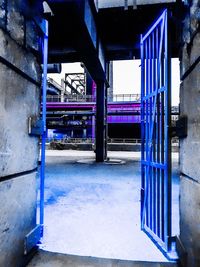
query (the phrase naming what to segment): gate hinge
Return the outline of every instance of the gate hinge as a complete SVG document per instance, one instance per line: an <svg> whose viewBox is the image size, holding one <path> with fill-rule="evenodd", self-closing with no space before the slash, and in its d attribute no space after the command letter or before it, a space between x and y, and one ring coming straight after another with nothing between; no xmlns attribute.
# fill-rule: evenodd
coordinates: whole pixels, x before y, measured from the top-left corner
<svg viewBox="0 0 200 267"><path fill-rule="evenodd" d="M41 225L37 225L32 231L25 236L24 245L24 255L27 255L31 250L33 248L37 245L40 240L42 234L43 226Z"/></svg>
<svg viewBox="0 0 200 267"><path fill-rule="evenodd" d="M171 127L171 137L176 137L183 138L187 137L188 125L188 120L187 116L182 116L179 118L180 119L176 121L176 125L173 127Z"/></svg>
<svg viewBox="0 0 200 267"><path fill-rule="evenodd" d="M28 131L29 135L35 136L39 136L43 134L44 132L44 125L42 120L40 119L35 118L33 117L29 117L28 122Z"/></svg>

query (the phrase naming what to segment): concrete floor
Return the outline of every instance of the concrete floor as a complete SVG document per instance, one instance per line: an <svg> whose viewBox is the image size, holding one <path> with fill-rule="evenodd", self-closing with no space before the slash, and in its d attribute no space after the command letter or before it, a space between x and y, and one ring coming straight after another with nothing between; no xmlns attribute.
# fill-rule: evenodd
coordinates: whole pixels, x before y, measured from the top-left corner
<svg viewBox="0 0 200 267"><path fill-rule="evenodd" d="M35 256L31 262L26 266L29 267L177 267L177 263L161 262L153 262L135 261L131 261L112 259L107 259L91 257L81 256L68 255L59 253L51 252L40 250Z"/></svg>
<svg viewBox="0 0 200 267"><path fill-rule="evenodd" d="M47 150L46 167L45 198L45 220L44 239L41 248L49 251L77 255L128 260L155 261L168 261L144 233L140 231L140 162L139 164L140 153L136 152L110 152L109 157L124 160L126 164L118 165L97 164L92 161L86 164L80 163L80 160L94 158L94 152L78 151L53 151ZM174 215L173 226L174 231L178 232L178 191L179 185L177 156L176 154L174 159L173 188L173 213Z"/></svg>

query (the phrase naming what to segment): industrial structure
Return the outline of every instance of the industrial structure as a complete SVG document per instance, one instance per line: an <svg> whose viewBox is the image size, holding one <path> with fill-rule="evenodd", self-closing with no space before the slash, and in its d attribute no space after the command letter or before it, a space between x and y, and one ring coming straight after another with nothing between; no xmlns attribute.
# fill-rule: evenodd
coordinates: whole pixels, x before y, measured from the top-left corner
<svg viewBox="0 0 200 267"><path fill-rule="evenodd" d="M70 84L70 93L64 86L60 92L61 86L56 83L52 78L48 78L47 99L47 128L54 130L50 137L47 133L47 139L66 139L75 138L84 139L89 138L95 141L96 106L96 84L91 83L92 87L89 91L85 78L81 85L83 88L83 93L77 93L76 89ZM113 138L124 139L141 139L141 98L140 94L120 94L114 95L110 93L108 95L108 110L107 114L108 134L108 138L113 139ZM172 121L175 123L179 116L179 107L174 106L171 111ZM72 73L74 74L66 74L66 77L72 76L76 76L76 82L80 85L78 77L80 74ZM92 95L87 95L87 91L92 92ZM80 77L83 78L83 72ZM63 81L63 85L67 82ZM51 91L53 87L55 91ZM71 91L74 91L73 95Z"/></svg>
<svg viewBox="0 0 200 267"><path fill-rule="evenodd" d="M47 76L48 64L82 62L96 85L96 124L95 128L96 162L107 161L107 119L109 115L115 115L116 109L108 100L108 90L110 81L109 64L113 60L141 59L142 86L141 91L141 137L142 141L141 166L141 228L170 260L175 243L179 258L177 265L192 267L200 267L200 227L200 210L199 206L200 196L200 170L199 166L200 156L200 120L199 116L200 62L200 4L198 0L151 0L124 1L116 0L69 0L27 1L1 0L0 5L0 135L0 197L1 201L0 232L1 241L0 248L0 266L17 267L25 266L34 254L44 229L44 187L45 165L45 145L47 126L46 115L56 107L56 110L66 110L66 102L46 103ZM180 140L180 236L174 237L171 232L171 136L178 136ZM180 95L180 117L175 128L171 128L171 114L170 61L171 57L179 57L181 78ZM66 77L63 85L71 88L71 93L81 94L83 88L81 83L75 85L73 81L78 77ZM36 178L39 173L40 179L40 208L39 221L36 220L36 201L37 187ZM41 167L38 173L39 149L39 140L41 140ZM102 263L106 266L113 263L110 261ZM55 92L55 85L51 89ZM135 266L133 261L130 266ZM62 94L62 98L68 97Z"/></svg>
<svg viewBox="0 0 200 267"><path fill-rule="evenodd" d="M65 74L65 79L62 80L63 87L61 92L59 90L61 86L55 83L52 78L48 78L47 99L47 129L54 129L55 134L51 135L55 140L60 132L59 139L63 136L64 139L73 138L89 138L95 141L96 108L96 85L93 81L89 82L89 79L86 73L75 73ZM107 120L108 126L108 138L119 138L140 139L140 94L129 94L115 95L111 94L109 89L108 96L108 116ZM54 91L51 90L54 86ZM47 135L48 139L49 135Z"/></svg>

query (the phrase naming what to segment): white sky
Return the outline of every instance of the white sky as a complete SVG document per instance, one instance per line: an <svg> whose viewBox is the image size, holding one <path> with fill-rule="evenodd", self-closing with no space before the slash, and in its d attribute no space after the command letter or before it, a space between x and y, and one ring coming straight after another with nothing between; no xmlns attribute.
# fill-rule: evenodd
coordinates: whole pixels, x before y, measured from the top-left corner
<svg viewBox="0 0 200 267"><path fill-rule="evenodd" d="M48 74L48 77L53 78L57 83L61 84L61 79L64 79L65 73L79 73L77 72L83 73L83 69L80 65L80 63L70 63L66 64L62 64L62 70L61 74Z"/></svg>
<svg viewBox="0 0 200 267"><path fill-rule="evenodd" d="M113 84L114 94L140 94L141 79L140 70L140 60L129 60L127 61L114 61L113 64ZM179 87L180 83L179 64L179 60L177 59L172 59L172 105L178 105L179 103Z"/></svg>
<svg viewBox="0 0 200 267"><path fill-rule="evenodd" d="M140 60L130 60L126 61L114 61L113 66L113 94L140 94L140 83L141 85L140 76ZM172 105L179 105L179 87L180 83L179 64L179 59L172 59ZM83 72L83 68L80 65L80 63L72 63L68 64L62 64L62 70L61 74L49 74L48 76L52 78L61 85L61 79L64 78L65 73Z"/></svg>

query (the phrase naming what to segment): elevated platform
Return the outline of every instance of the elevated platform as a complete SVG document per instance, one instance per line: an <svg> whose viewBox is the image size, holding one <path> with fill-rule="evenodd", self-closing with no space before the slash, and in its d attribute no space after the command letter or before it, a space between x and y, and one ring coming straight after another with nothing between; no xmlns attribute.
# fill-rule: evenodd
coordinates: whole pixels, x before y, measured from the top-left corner
<svg viewBox="0 0 200 267"><path fill-rule="evenodd" d="M91 110L95 111L96 109L96 103L94 102L90 102L84 103L80 102L78 103L60 102L61 103L55 102L47 102L47 109L50 110ZM126 102L128 103L122 102L111 102L113 103L108 103L108 114L113 112L132 112L133 115L139 114L140 112L140 103L136 103Z"/></svg>
<svg viewBox="0 0 200 267"><path fill-rule="evenodd" d="M83 116L95 116L96 112L96 103L94 102L88 102L84 103L80 102L79 103L59 102L61 103L55 102L47 102L47 120L54 120L58 119L59 120L63 115L68 116L78 115ZM113 102L108 104L108 123L140 123L140 103L124 102Z"/></svg>
<svg viewBox="0 0 200 267"><path fill-rule="evenodd" d="M89 116L95 116L96 112L96 103L94 102L47 102L47 119L53 118L58 120L61 116L65 115L74 116L72 115ZM140 123L140 114L141 106L139 102L111 102L109 103L108 104L108 123ZM179 113L178 107L172 107L172 115L176 116L180 114Z"/></svg>

